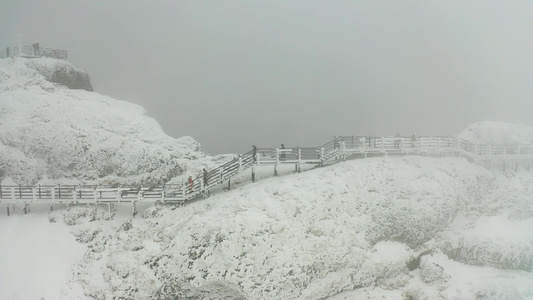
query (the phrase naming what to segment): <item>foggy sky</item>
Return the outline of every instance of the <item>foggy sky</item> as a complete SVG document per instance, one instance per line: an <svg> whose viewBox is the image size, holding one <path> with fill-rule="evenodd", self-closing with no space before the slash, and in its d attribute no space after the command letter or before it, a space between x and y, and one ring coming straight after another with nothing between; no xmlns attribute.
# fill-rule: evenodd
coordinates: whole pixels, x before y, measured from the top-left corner
<svg viewBox="0 0 533 300"><path fill-rule="evenodd" d="M455 135L469 124L484 120L518 122L533 127L533 1L244 1L56 1L3 0L0 5L0 48L17 45L17 35L22 34L23 44L29 45L38 38L41 46L69 50L69 62L89 73L96 92L142 105L149 115L159 122L166 133L174 137L191 136L201 143L204 153L245 153L254 144L261 146L316 146L338 135L409 135L416 131L419 135Z"/></svg>

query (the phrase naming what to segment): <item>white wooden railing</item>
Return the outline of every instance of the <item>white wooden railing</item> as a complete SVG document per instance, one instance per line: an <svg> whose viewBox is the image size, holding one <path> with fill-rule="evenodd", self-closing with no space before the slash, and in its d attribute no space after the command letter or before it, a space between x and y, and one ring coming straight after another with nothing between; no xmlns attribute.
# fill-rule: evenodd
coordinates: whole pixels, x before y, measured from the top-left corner
<svg viewBox="0 0 533 300"><path fill-rule="evenodd" d="M18 46L8 47L4 49L0 49L0 58L17 57L25 57L29 58L40 57L49 57L53 58L66 60L68 58L68 54L67 50L47 48L36 46L31 46L22 45Z"/></svg>
<svg viewBox="0 0 533 300"><path fill-rule="evenodd" d="M91 185L19 186L0 185L0 203L13 204L51 204L65 204L132 203L134 215L136 211L135 204L146 202L184 202L202 196L207 196L211 188L227 181L229 186L232 177L252 167L252 181L256 181L254 167L269 165L274 167L274 175L277 175L277 166L281 164L294 164L299 172L301 164L315 164L322 165L328 161L343 160L352 155L360 155L364 157L371 154L390 155L410 154L425 155L450 155L463 156L474 162L496 160L526 160L529 166L533 160L533 145L516 144L506 145L474 144L466 140L455 137L432 136L428 137L396 137L343 136L337 137L325 144L318 147L310 147L258 148L237 156L231 160L215 168L206 171L206 175L202 174L193 179L193 184L168 185L147 187L141 186L95 186Z"/></svg>

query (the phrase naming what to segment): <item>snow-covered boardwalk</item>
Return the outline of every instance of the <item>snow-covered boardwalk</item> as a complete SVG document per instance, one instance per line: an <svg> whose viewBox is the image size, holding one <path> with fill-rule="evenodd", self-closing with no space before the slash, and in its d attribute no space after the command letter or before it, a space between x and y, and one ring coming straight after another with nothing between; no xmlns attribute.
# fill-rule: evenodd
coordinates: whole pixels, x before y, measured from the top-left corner
<svg viewBox="0 0 533 300"><path fill-rule="evenodd" d="M480 145L455 137L389 137L357 136L340 136L319 147L294 147L272 148L258 147L206 172L193 180L192 184L153 186L101 186L79 185L35 186L0 186L0 203L9 204L18 204L18 208L12 206L11 210L22 210L27 212L30 204L48 204L52 208L54 204L108 204L111 209L113 203L131 203L134 215L137 203L166 202L184 202L202 195L207 195L210 189L226 182L230 183L232 177L251 168L251 179L255 182L255 169L264 166L274 167L273 175L277 175L277 167L282 164L293 164L296 171L300 171L301 164L314 164L322 166L327 163L341 161L354 157L364 158L377 155L416 155L439 156L463 156L474 162L481 163L490 169L494 162L502 162L503 171L507 168L518 169L519 163L529 170L533 160L533 145L516 144L512 145ZM7 213L11 212L8 204Z"/></svg>

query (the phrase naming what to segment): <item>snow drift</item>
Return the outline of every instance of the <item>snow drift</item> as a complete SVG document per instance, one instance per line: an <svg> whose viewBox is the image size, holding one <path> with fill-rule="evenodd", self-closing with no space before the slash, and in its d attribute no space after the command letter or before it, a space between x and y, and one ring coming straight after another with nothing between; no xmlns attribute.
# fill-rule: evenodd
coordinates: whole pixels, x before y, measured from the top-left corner
<svg viewBox="0 0 533 300"><path fill-rule="evenodd" d="M28 59L20 58L0 60L0 178L10 177L19 184L76 183L123 184L162 184L179 175L190 166L190 160L203 157L199 143L190 137L175 139L166 135L155 120L146 116L143 107L84 90L70 90L59 84L51 82L59 77L70 78L75 82L76 74L86 74L65 61L46 58Z"/></svg>

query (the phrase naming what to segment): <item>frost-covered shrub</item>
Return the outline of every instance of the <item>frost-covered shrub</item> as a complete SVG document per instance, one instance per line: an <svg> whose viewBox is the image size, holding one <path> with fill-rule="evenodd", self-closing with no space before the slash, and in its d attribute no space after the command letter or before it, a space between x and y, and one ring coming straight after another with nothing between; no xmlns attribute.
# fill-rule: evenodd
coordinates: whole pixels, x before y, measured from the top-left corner
<svg viewBox="0 0 533 300"><path fill-rule="evenodd" d="M392 205L375 211L373 215L373 220L377 226L369 228L369 236L376 242L383 240L390 240L404 243L408 245L412 248L416 248L433 238L437 232L441 230L447 226L455 213L452 209L440 208L433 209L427 206L409 202L405 202L400 205Z"/></svg>
<svg viewBox="0 0 533 300"><path fill-rule="evenodd" d="M82 229L75 232L74 233L76 240L77 241L81 243L87 243L92 241L101 230L99 229L95 229L85 228L87 229Z"/></svg>
<svg viewBox="0 0 533 300"><path fill-rule="evenodd" d="M172 210L178 209L177 208L181 205L179 204L170 204L161 203L160 201L156 201L156 202L145 210L141 215L143 219L150 219L163 217L165 214Z"/></svg>
<svg viewBox="0 0 533 300"><path fill-rule="evenodd" d="M501 284L497 285L483 284L478 284L471 288L471 291L475 299L500 300L530 299L533 295L531 292L524 292L520 290L516 289L516 287L508 284L503 285Z"/></svg>
<svg viewBox="0 0 533 300"><path fill-rule="evenodd" d="M528 271L533 271L533 243L529 242L520 243L498 242L480 239L467 239L463 237L455 238L450 237L444 240L440 246L441 251L446 254L452 259L467 264L485 266L491 266L502 269L514 269Z"/></svg>
<svg viewBox="0 0 533 300"><path fill-rule="evenodd" d="M127 231L133 228L132 221L131 219L125 221L121 224L120 229L124 231Z"/></svg>
<svg viewBox="0 0 533 300"><path fill-rule="evenodd" d="M427 283L435 281L442 278L443 274L443 267L433 262L423 262L421 265L421 272L423 281Z"/></svg>
<svg viewBox="0 0 533 300"><path fill-rule="evenodd" d="M95 206L89 207L74 207L69 210L65 210L61 211L61 214L64 222L69 226L81 224L98 220L110 220L113 218L114 214L103 210Z"/></svg>

